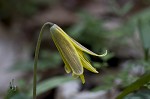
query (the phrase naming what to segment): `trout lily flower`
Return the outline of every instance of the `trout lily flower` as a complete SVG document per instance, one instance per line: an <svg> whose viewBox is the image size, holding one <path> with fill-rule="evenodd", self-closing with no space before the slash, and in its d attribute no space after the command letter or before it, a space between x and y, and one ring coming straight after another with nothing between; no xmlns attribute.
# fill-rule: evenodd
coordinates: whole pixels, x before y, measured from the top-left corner
<svg viewBox="0 0 150 99"><path fill-rule="evenodd" d="M98 73L98 71L91 65L89 61L84 54L84 53L88 53L88 54L100 57L105 56L107 53L107 49L106 52L104 54L100 55L97 54L93 52L86 48L69 36L58 26L56 24L52 24L54 25L50 28L51 35L54 42L63 60L65 64L65 66L64 67L66 72L68 73L72 72L72 76L76 78L79 77L81 78L82 83L85 83L84 74L83 76L84 70L83 68L85 68L90 71L96 73Z"/></svg>

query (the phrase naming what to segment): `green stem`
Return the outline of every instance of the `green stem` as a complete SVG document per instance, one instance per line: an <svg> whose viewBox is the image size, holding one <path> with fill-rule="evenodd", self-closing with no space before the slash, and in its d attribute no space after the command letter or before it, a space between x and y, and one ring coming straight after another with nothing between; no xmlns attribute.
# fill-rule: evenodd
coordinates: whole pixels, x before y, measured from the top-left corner
<svg viewBox="0 0 150 99"><path fill-rule="evenodd" d="M48 22L44 24L41 29L38 39L35 51L34 64L34 69L33 74L34 72L33 77L33 99L36 99L36 86L37 78L36 80L37 76L36 78L37 72L37 65L39 53L41 43L43 32L44 27L47 25L53 26L53 23L49 22Z"/></svg>

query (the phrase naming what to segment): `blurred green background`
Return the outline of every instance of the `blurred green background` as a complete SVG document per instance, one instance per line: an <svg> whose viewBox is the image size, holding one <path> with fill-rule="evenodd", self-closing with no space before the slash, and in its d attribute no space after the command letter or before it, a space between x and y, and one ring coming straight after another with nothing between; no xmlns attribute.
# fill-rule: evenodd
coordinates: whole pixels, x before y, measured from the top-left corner
<svg viewBox="0 0 150 99"><path fill-rule="evenodd" d="M48 27L44 29L44 34L41 46L38 65L38 74L37 99L88 99L109 99L113 99L129 85L138 79L144 74L150 72L150 58L149 54L150 42L150 0L0 0L0 99L31 99L32 93L33 64L34 60L34 52L40 30L43 24L47 22L52 22L60 26L66 33L86 47L96 53L101 54L107 49L109 54L105 57L99 58L87 55L93 66L101 73L95 74L85 70L85 76L86 82L83 86L79 79L72 79L71 75L65 73L64 68L64 64L50 36L50 32ZM135 91L123 98L125 99L150 99L149 83L146 82L139 88Z"/></svg>

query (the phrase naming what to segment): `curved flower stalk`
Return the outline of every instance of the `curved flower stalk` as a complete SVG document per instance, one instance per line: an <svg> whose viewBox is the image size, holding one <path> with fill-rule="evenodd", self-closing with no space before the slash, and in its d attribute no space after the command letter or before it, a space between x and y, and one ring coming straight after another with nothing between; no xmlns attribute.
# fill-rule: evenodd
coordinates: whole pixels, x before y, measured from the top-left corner
<svg viewBox="0 0 150 99"><path fill-rule="evenodd" d="M81 78L83 84L84 82L85 84L84 74L83 76L84 70L83 68L85 68L90 71L96 73L98 73L98 71L93 67L92 66L88 60L84 55L84 52L94 56L102 57L106 55L107 53L107 49L106 52L104 54L100 55L97 54L89 50L73 39L64 32L60 27L55 24L50 28L51 35L54 42L61 55L62 58L65 64L65 66L64 67L66 72L68 73L72 72L72 76L76 78L79 77Z"/></svg>

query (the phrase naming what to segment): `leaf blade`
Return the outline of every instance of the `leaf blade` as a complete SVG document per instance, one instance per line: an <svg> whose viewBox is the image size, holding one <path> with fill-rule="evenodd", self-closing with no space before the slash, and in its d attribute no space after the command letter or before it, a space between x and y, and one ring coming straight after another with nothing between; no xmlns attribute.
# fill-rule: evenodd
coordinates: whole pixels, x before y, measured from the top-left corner
<svg viewBox="0 0 150 99"><path fill-rule="evenodd" d="M123 99L123 97L124 97L130 93L138 89L144 85L145 84L149 82L150 80L150 73L146 74L148 73L145 74L140 78L139 79L128 86L127 87L123 92L116 97L116 99Z"/></svg>

